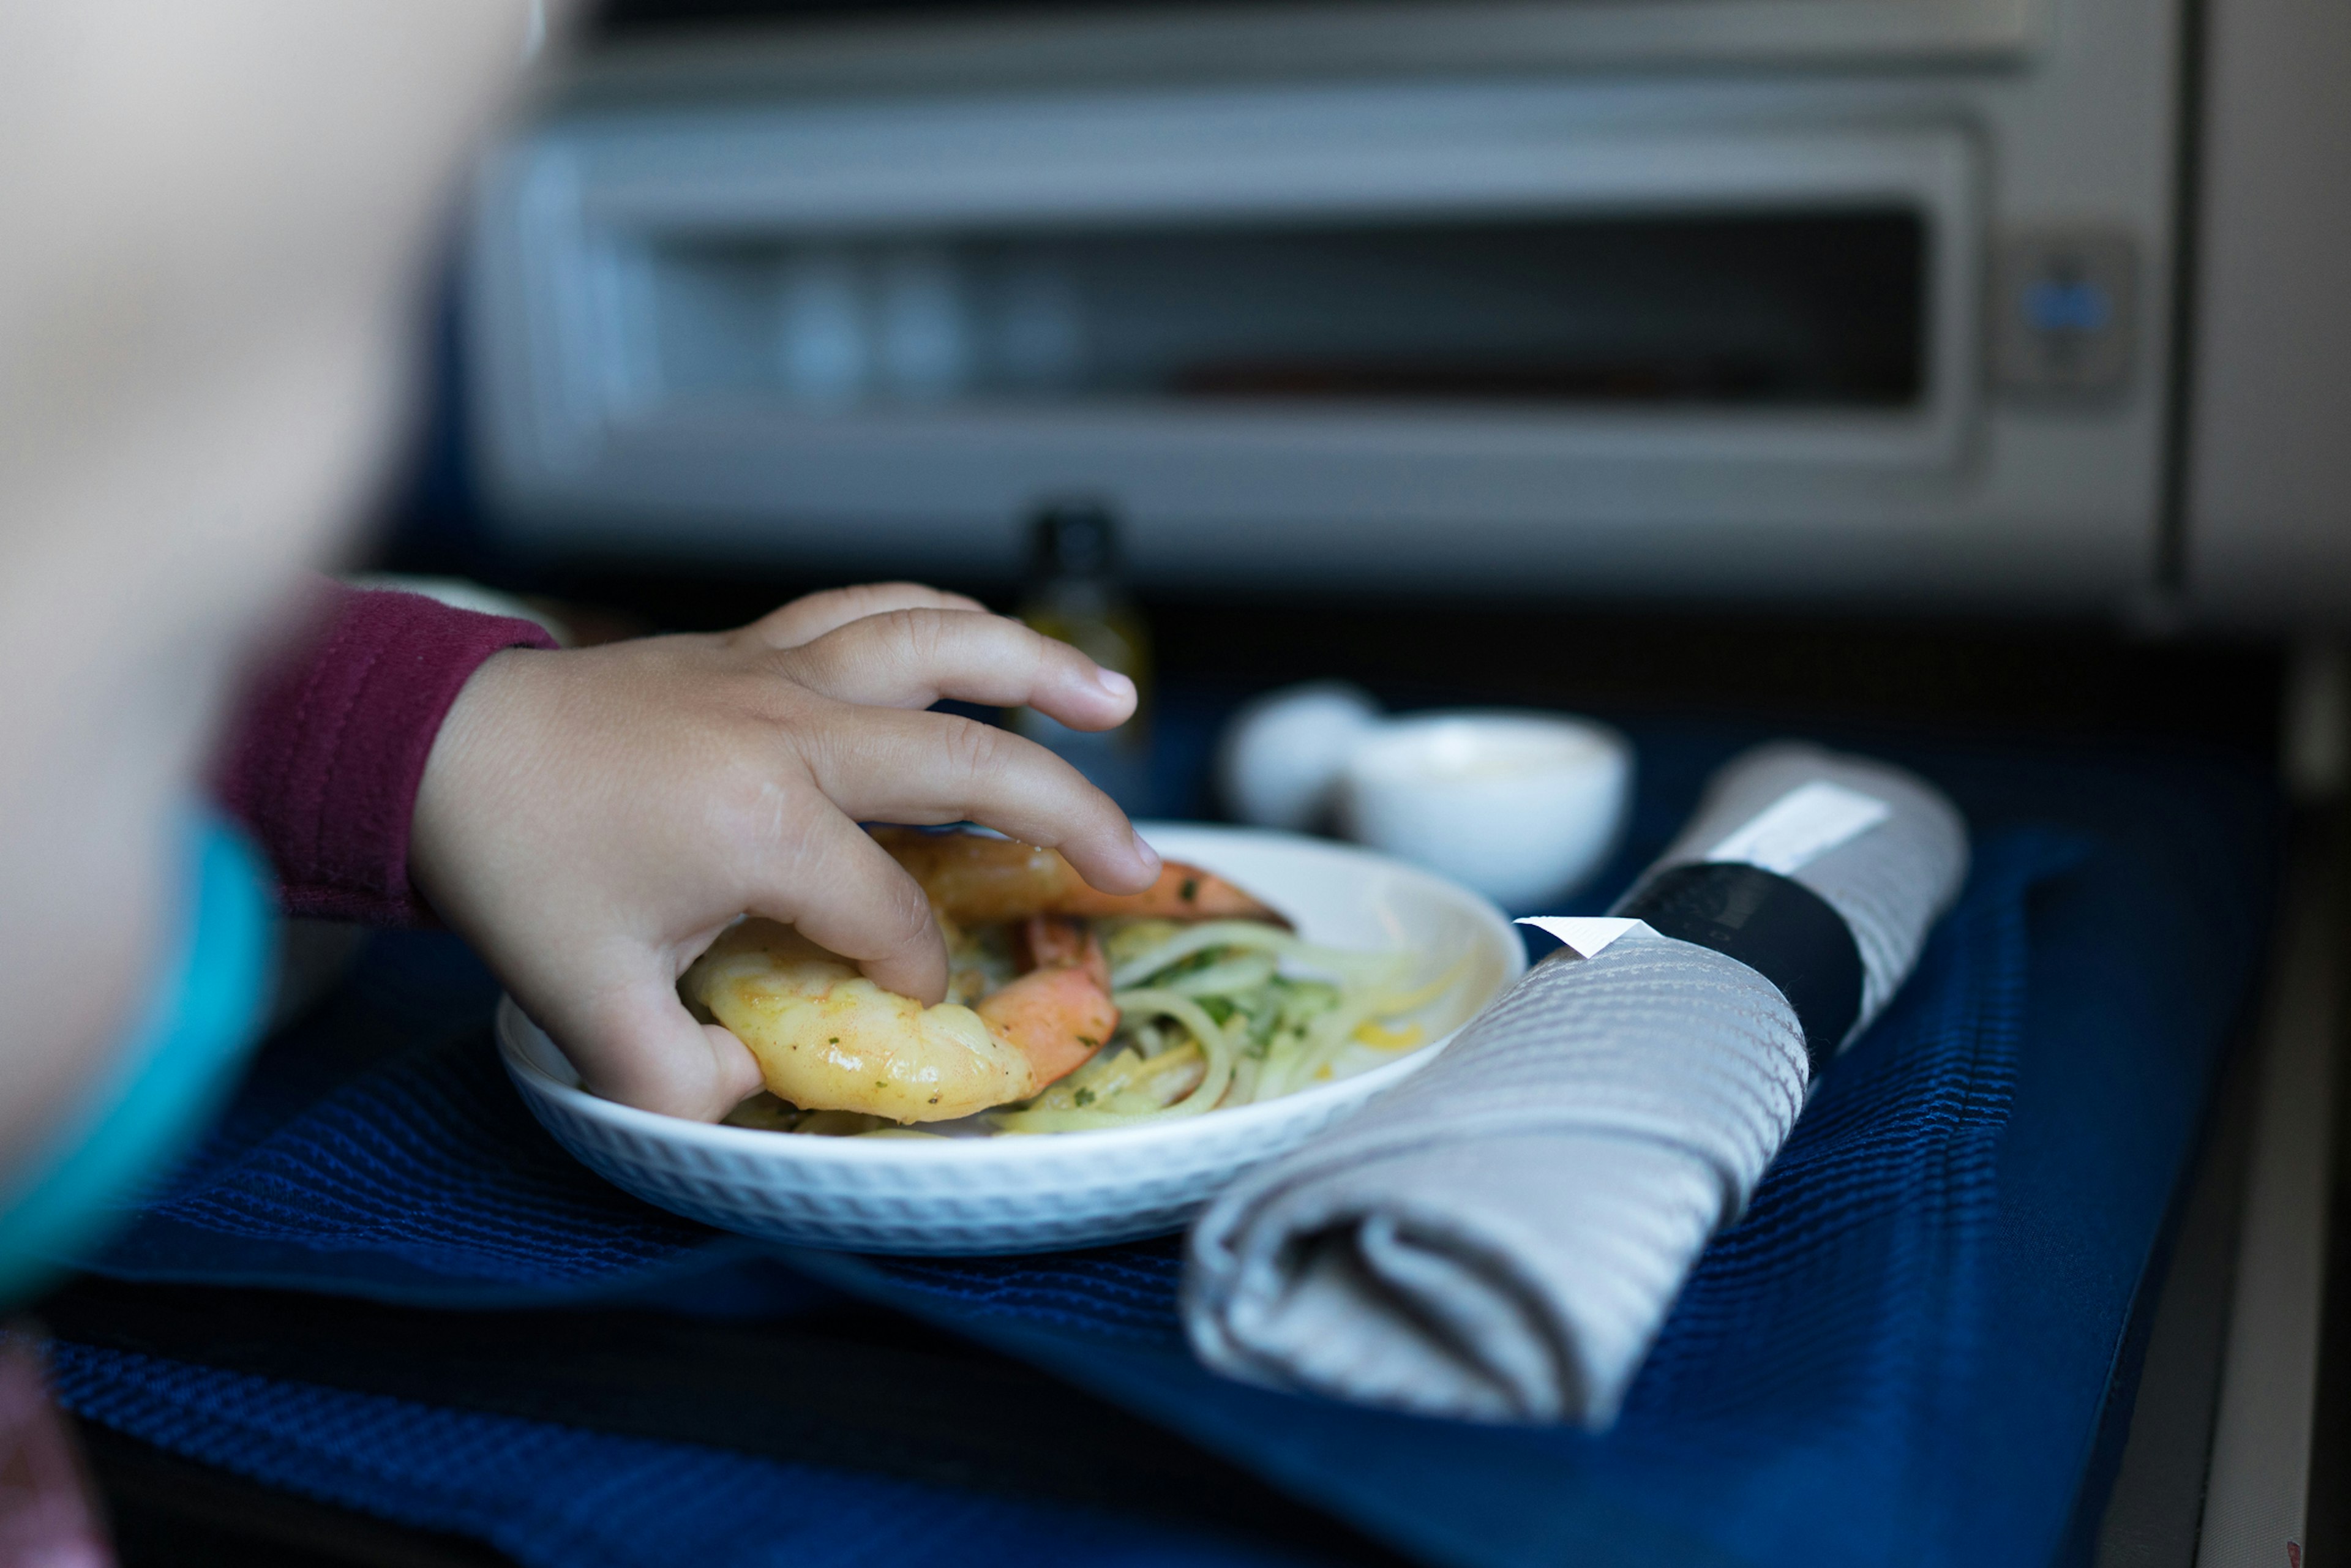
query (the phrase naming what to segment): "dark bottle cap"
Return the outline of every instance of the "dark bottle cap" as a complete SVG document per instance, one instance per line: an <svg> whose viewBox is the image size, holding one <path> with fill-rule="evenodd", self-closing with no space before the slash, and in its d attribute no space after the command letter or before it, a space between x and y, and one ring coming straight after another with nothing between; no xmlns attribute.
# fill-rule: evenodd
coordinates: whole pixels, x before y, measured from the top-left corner
<svg viewBox="0 0 2351 1568"><path fill-rule="evenodd" d="M1050 504L1040 508L1032 522L1031 570L1035 580L1109 580L1117 574L1116 522L1108 506L1093 501L1071 501Z"/></svg>

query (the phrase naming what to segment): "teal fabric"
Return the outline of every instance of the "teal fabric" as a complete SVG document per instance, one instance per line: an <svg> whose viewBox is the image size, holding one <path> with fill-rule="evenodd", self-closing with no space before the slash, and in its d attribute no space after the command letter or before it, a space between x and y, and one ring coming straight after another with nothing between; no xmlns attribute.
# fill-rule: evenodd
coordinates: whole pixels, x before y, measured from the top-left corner
<svg viewBox="0 0 2351 1568"><path fill-rule="evenodd" d="M235 830L208 813L192 813L186 829L178 904L182 916L131 1040L32 1166L32 1176L0 1208L0 1303L21 1301L134 1217L147 1183L209 1123L260 1031L270 991L275 916L264 868L255 852Z"/></svg>

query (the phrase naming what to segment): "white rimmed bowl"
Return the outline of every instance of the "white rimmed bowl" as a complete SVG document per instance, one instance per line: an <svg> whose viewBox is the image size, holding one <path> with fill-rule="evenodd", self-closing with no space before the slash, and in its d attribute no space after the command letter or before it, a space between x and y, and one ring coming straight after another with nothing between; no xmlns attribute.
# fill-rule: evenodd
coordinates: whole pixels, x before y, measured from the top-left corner
<svg viewBox="0 0 2351 1568"><path fill-rule="evenodd" d="M1451 710L1402 716L1366 731L1347 754L1337 791L1340 823L1351 838L1448 876L1511 909L1539 913L1577 890L1604 864L1629 811L1635 756L1628 741L1612 727L1571 715L1523 710Z"/></svg>
<svg viewBox="0 0 2351 1568"><path fill-rule="evenodd" d="M1365 950L1407 946L1426 955L1428 974L1462 962L1464 979L1425 1017L1435 1040L1389 1063L1275 1101L1128 1129L937 1140L810 1137L689 1122L626 1107L586 1092L559 1049L510 999L501 1000L496 1026L501 1061L535 1115L569 1152L611 1182L657 1206L726 1229L798 1245L896 1254L1017 1253L1093 1246L1177 1229L1232 1179L1290 1149L1426 1064L1459 1028L1507 988L1526 967L1520 938L1491 902L1426 871L1353 847L1269 831L1177 824L1143 824L1144 834L1165 856L1207 866L1283 909L1310 941Z"/></svg>

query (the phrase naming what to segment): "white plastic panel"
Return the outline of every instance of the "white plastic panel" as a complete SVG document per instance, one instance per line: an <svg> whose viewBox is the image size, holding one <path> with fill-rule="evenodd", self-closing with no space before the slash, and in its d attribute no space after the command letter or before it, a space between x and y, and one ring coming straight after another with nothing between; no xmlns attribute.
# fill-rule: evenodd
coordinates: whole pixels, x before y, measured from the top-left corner
<svg viewBox="0 0 2351 1568"><path fill-rule="evenodd" d="M725 101L705 110L590 99L506 151L485 177L474 260L471 349L484 478L500 522L522 546L788 560L839 570L1008 570L1018 563L1020 516L1043 496L1092 491L1122 507L1136 570L1154 580L1376 583L2059 605L2109 610L2147 591L2154 563L2168 323L2175 15L2122 0L2066 0L2042 50L1996 70L1913 74L1301 85ZM1927 392L1911 409L1423 407L1146 401L857 402L820 413L749 398L679 400L666 382L653 256L679 235L868 239L1144 224L1583 211L1783 211L1891 201L1926 219L1931 267ZM2092 397L1988 400L1982 387L1984 258L2008 233L2073 226L2121 236L2139 259L2136 348L2125 383Z"/></svg>

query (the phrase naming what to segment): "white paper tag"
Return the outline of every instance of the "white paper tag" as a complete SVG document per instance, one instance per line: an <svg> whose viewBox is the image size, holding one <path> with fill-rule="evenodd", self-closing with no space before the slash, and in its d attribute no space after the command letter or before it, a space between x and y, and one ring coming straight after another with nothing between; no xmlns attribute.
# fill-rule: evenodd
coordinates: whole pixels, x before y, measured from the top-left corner
<svg viewBox="0 0 2351 1568"><path fill-rule="evenodd" d="M1615 917L1564 917L1539 916L1520 918L1514 923L1531 925L1558 938L1581 958L1591 958L1634 928L1646 928L1645 921Z"/></svg>
<svg viewBox="0 0 2351 1568"><path fill-rule="evenodd" d="M1826 780L1813 780L1791 790L1715 845L1704 858L1710 862L1744 862L1785 876L1889 818L1892 808L1879 799Z"/></svg>

